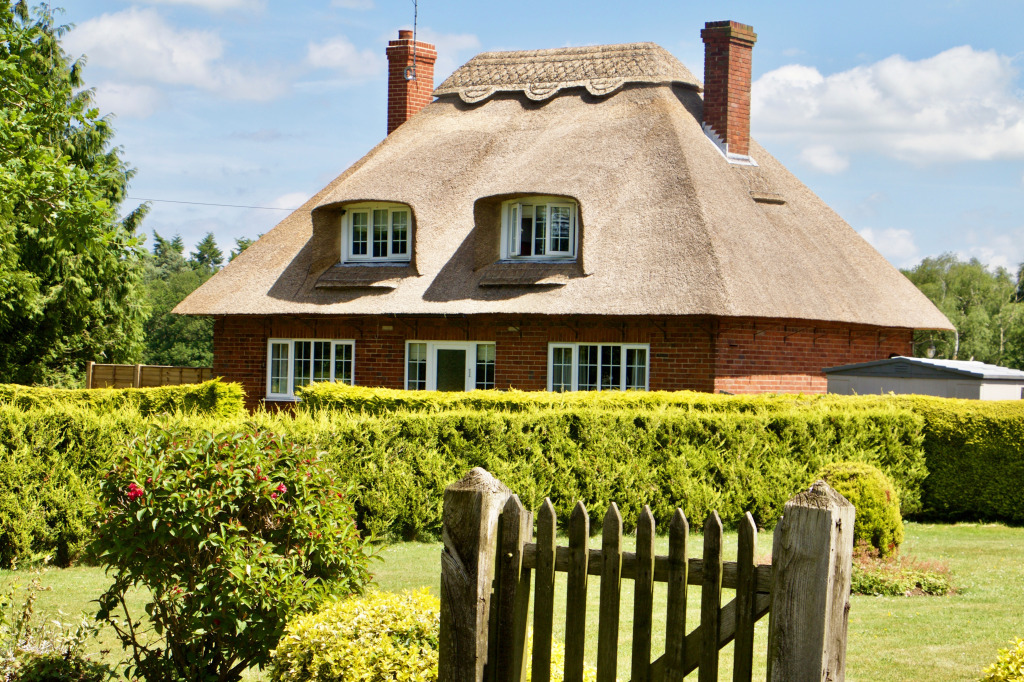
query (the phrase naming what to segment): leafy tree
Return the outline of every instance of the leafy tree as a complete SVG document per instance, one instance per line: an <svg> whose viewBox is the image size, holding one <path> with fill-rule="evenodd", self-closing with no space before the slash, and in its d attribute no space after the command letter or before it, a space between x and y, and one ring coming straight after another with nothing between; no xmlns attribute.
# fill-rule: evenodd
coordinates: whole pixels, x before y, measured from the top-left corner
<svg viewBox="0 0 1024 682"><path fill-rule="evenodd" d="M962 261L954 254L944 254L937 257L924 259L917 267L903 272L947 317L956 328L956 332L923 331L915 333L915 353L920 356L927 355L934 348L934 357L953 359L972 359L1024 369L1024 304L1020 300L1022 267L1015 280L1005 268L990 269L976 259Z"/></svg>
<svg viewBox="0 0 1024 682"><path fill-rule="evenodd" d="M133 361L141 354L144 308L138 286L143 268L136 231L148 207L140 206L118 217L133 172L121 158L121 149L111 146L113 128L92 104L92 91L82 88L82 60L73 60L62 50L59 41L68 28L55 25L53 13L40 7L31 16L24 0L0 3L0 382L31 383L73 383L88 360Z"/></svg>
<svg viewBox="0 0 1024 682"><path fill-rule="evenodd" d="M230 252L229 261L233 260L263 235L261 234L256 237L256 239L252 239L245 237L240 237L235 239L236 247Z"/></svg>
<svg viewBox="0 0 1024 682"><path fill-rule="evenodd" d="M211 274L221 267L224 261L223 253L217 246L212 232L208 232L205 236L196 246L196 250L190 254L190 263L194 268L207 271Z"/></svg>

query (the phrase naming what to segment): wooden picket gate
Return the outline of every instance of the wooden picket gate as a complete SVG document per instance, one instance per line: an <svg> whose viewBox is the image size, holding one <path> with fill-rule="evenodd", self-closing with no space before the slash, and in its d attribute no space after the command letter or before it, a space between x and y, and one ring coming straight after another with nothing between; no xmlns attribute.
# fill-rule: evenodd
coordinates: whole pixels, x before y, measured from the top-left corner
<svg viewBox="0 0 1024 682"><path fill-rule="evenodd" d="M564 680L578 682L583 678L588 576L600 576L597 666L597 682L615 681L617 668L621 580L634 580L631 680L635 682L677 682L696 668L699 682L718 680L719 649L734 641L733 682L752 681L754 626L769 611L768 679L778 682L844 680L854 516L852 505L821 481L788 502L774 534L772 566L755 564L757 529L749 512L740 524L737 561L725 562L722 551L722 522L715 512L704 523L702 559L690 558L688 522L678 508L669 525L669 555L654 554L655 521L646 506L636 523L636 553L622 551L622 518L613 502L604 518L600 549L590 549L589 516L582 502L573 509L568 526L569 546L555 546L556 514L548 499L537 513L536 542L532 542L533 516L507 488L479 467L446 489L444 498L439 681L444 682L522 681L529 666L533 682L550 682L555 573L567 572ZM686 633L687 585L701 586L699 626ZM654 611L654 582L667 582L667 611L661 619ZM652 661L652 634L656 620L665 624L665 652ZM531 590L534 594L532 658L526 644ZM722 607L722 588L735 589L735 598Z"/></svg>

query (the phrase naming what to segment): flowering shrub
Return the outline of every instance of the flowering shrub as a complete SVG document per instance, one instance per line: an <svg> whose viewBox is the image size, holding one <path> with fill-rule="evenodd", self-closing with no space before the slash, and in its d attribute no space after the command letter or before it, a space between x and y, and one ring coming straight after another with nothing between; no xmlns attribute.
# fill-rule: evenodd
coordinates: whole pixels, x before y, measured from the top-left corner
<svg viewBox="0 0 1024 682"><path fill-rule="evenodd" d="M1024 679L1024 639L1016 637L1009 648L999 650L997 661L984 669L980 682L1019 682Z"/></svg>
<svg viewBox="0 0 1024 682"><path fill-rule="evenodd" d="M264 666L291 613L311 610L329 594L358 594L369 579L368 559L354 524L350 489L338 483L315 451L260 433L191 436L183 433L151 432L133 443L124 459L109 471L101 484L101 508L93 549L98 559L108 565L114 582L100 598L98 617L110 622L131 657L126 674L150 680L235 680L250 665ZM150 596L145 617L129 612L126 594L140 587Z"/></svg>
<svg viewBox="0 0 1024 682"><path fill-rule="evenodd" d="M439 600L424 589L416 592L391 593L376 592L360 597L327 602L318 612L301 616L291 621L272 656L271 679L275 682L389 682L396 680L415 682L434 682L438 679ZM564 665L564 647L555 640L552 647L550 680L562 682ZM583 682L596 682L596 672L592 666L585 666ZM533 677L528 663L526 672L527 682ZM532 651L532 636L527 643L527 649Z"/></svg>

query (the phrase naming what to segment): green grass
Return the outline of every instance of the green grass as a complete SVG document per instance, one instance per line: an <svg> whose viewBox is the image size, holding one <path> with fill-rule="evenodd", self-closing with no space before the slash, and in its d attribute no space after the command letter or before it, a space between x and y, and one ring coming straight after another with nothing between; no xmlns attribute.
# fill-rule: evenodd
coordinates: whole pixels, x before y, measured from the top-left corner
<svg viewBox="0 0 1024 682"><path fill-rule="evenodd" d="M973 524L939 525L907 524L903 552L922 559L948 562L961 593L947 597L886 598L853 596L850 616L847 679L854 682L977 680L981 668L994 660L998 649L1005 646L1013 636L1024 635L1024 528ZM386 591L427 587L438 594L440 567L440 543L401 543L380 549L381 562L374 564L379 586ZM100 568L45 569L38 575L47 591L40 594L35 606L38 616L52 617L59 609L70 616L95 609L90 603L108 583ZM632 582L623 581L619 666L619 679L628 679L632 616ZM588 660L596 659L597 593L600 580L591 576L588 615ZM755 679L763 679L767 618L758 625L755 647L761 668L755 670ZM108 629L91 650L110 649L112 657L120 654L119 646ZM26 585L34 572L0 572L0 587L16 581ZM698 619L699 589L691 587L688 623L691 629ZM723 650L720 679L731 679L731 646ZM763 533L759 540L759 555L770 552L771 535ZM735 556L736 535L726 534L726 558ZM656 613L664 613L664 585L656 593ZM556 637L562 636L564 615L556 610ZM555 598L564 605L564 573ZM663 634L654 644L655 658L664 648ZM665 554L667 541L659 537L657 551ZM694 552L699 551L699 537L694 537ZM722 599L727 602L732 596L727 590ZM247 679L262 679L255 671ZM143 599L136 597L136 605L141 609ZM591 546L597 546L600 537L594 537Z"/></svg>

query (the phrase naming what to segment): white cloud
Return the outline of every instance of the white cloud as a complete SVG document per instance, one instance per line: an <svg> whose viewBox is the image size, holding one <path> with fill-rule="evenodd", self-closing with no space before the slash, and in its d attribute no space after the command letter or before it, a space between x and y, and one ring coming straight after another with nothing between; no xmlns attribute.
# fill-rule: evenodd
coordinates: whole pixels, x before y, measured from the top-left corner
<svg viewBox="0 0 1024 682"><path fill-rule="evenodd" d="M181 5L197 7L216 12L238 9L245 10L253 10L262 9L265 5L265 0L138 0L149 4Z"/></svg>
<svg viewBox="0 0 1024 682"><path fill-rule="evenodd" d="M438 56L435 66L435 83L439 83L480 49L481 44L479 38L474 34L450 34L440 33L428 28L420 28L417 33L417 40L435 45L437 50ZM470 50L472 54L459 55Z"/></svg>
<svg viewBox="0 0 1024 682"><path fill-rule="evenodd" d="M225 43L216 32L190 29L178 29L168 24L155 10L132 7L119 13L105 14L82 23L65 38L65 47L73 54L86 53L91 65L109 68L130 80L193 87L215 93L231 99L269 100L281 93L285 86L277 78L264 72L247 72L224 61Z"/></svg>
<svg viewBox="0 0 1024 682"><path fill-rule="evenodd" d="M358 10L366 10L373 9L374 5L373 0L332 0L331 6L340 7L345 9Z"/></svg>
<svg viewBox="0 0 1024 682"><path fill-rule="evenodd" d="M915 162L1024 158L1024 99L1015 84L1017 73L1010 58L991 51L978 51L963 45L915 62L898 55L871 64L824 77L816 68L791 64L766 73L753 84L752 122L758 136L794 140L809 147L828 144L840 153L868 150Z"/></svg>
<svg viewBox="0 0 1024 682"><path fill-rule="evenodd" d="M816 145L803 149L800 155L801 160L813 168L827 174L837 174L846 170L849 165L849 159L836 151L835 148L829 145Z"/></svg>
<svg viewBox="0 0 1024 682"><path fill-rule="evenodd" d="M307 52L307 61L312 67L331 69L339 72L345 77L354 81L365 80L384 72L384 57L380 55L378 51L369 49L359 50L344 36L337 36L321 43L310 43Z"/></svg>
<svg viewBox="0 0 1024 682"><path fill-rule="evenodd" d="M165 97L158 89L144 85L105 82L98 84L95 88L95 103L102 112L111 112L119 118L145 118L151 115L161 108L165 101Z"/></svg>
<svg viewBox="0 0 1024 682"><path fill-rule="evenodd" d="M300 192L291 192L279 196L272 200L266 205L271 208L290 209L295 209L299 207L311 197L308 193Z"/></svg>
<svg viewBox="0 0 1024 682"><path fill-rule="evenodd" d="M877 230L870 228L866 228L858 232L866 240L888 260L899 267L908 267L916 263L918 259L918 248L915 243L913 234L909 230L901 229L887 229Z"/></svg>

